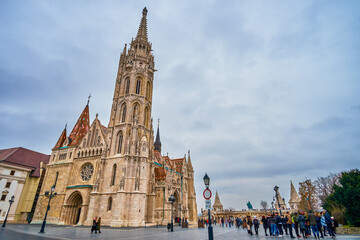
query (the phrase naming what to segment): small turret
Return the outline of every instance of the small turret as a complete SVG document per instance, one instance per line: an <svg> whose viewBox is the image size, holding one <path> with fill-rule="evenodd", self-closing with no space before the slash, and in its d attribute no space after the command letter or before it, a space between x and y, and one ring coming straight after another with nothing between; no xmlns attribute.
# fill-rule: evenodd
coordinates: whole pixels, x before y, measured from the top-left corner
<svg viewBox="0 0 360 240"><path fill-rule="evenodd" d="M156 139L154 145L154 149L155 151L159 151L161 154L161 143L160 138L159 127L159 123L160 119L158 119L158 126L157 130Z"/></svg>

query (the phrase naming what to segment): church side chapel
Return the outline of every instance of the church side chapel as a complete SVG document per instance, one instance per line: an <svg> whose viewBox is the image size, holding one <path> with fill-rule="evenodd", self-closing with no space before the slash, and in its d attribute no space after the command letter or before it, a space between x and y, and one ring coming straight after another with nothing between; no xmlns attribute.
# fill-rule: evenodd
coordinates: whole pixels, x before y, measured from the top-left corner
<svg viewBox="0 0 360 240"><path fill-rule="evenodd" d="M175 199L173 210L173 218L197 222L197 209L194 182L194 170L191 162L190 151L183 158L172 159L161 154L160 132L158 123L155 143L151 113L154 75L154 56L152 52L152 44L148 42L147 25L147 9L143 8L142 17L136 38L132 40L129 48L125 45L120 57L109 123L106 128L100 121L97 114L91 125L89 111L90 97L87 103L70 134L67 134L67 126L62 132L52 151L50 161L46 169L46 174L32 223L41 223L44 217L48 201L45 192L50 190L54 185L57 195L51 201L51 207L47 219L48 223L72 225L92 225L93 217L101 217L102 224L115 227L130 226L140 226L170 223L171 217L171 204L168 200L172 194Z"/></svg>

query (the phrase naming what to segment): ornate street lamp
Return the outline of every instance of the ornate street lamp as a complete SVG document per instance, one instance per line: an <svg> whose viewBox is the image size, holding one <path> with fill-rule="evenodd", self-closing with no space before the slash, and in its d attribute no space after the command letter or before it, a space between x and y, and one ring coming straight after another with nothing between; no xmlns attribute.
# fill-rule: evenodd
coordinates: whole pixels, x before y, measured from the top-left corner
<svg viewBox="0 0 360 240"><path fill-rule="evenodd" d="M208 210L208 215L209 225L208 230L209 240L213 240L213 229L211 225L211 218L210 207ZM206 187L206 189L209 189L210 181L210 179L206 172L204 178L203 176L204 183Z"/></svg>
<svg viewBox="0 0 360 240"><path fill-rule="evenodd" d="M275 194L278 204L280 215L281 217L282 215L281 208L278 195L278 191L279 187L277 186L274 187Z"/></svg>
<svg viewBox="0 0 360 240"><path fill-rule="evenodd" d="M13 204L14 200L15 197L13 195L9 201L9 205L10 203L8 210L8 212L7 213L4 221L2 227L6 227L7 218L12 204Z"/></svg>
<svg viewBox="0 0 360 240"><path fill-rule="evenodd" d="M50 205L51 199L57 195L57 193L53 191L55 191L55 187L56 181L55 183L51 188L51 192L47 191L45 192L45 196L49 198L49 200L46 212L42 225L41 229L39 233L45 233L44 231L46 223L46 220L48 212L50 209Z"/></svg>
<svg viewBox="0 0 360 240"><path fill-rule="evenodd" d="M169 198L170 199L168 199L171 204L171 225L170 227L172 233L173 231L173 204L175 201L175 199L173 195L171 194Z"/></svg>

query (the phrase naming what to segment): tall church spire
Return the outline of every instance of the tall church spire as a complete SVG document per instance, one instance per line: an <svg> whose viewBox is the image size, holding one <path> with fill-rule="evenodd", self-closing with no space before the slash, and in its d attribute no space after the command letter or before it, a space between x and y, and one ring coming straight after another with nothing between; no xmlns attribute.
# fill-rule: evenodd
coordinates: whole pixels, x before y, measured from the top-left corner
<svg viewBox="0 0 360 240"><path fill-rule="evenodd" d="M161 152L161 143L160 139L159 126L159 121L160 121L158 118L158 125L156 139L154 145L154 150L157 151Z"/></svg>
<svg viewBox="0 0 360 240"><path fill-rule="evenodd" d="M142 15L143 15L141 20L137 35L136 40L145 40L146 42L148 41L147 30L147 18L146 20L147 12L146 6L143 10Z"/></svg>
<svg viewBox="0 0 360 240"><path fill-rule="evenodd" d="M54 148L55 149L57 149L63 146L63 144L65 141L67 136L65 135L67 135L66 132L67 124L66 124L64 129L59 138Z"/></svg>

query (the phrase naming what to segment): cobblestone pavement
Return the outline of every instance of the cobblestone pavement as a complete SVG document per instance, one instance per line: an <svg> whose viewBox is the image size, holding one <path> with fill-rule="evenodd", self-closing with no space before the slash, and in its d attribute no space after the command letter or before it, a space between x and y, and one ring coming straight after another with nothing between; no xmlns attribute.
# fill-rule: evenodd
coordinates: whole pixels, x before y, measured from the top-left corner
<svg viewBox="0 0 360 240"><path fill-rule="evenodd" d="M195 228L184 229L177 227L174 228L174 232L168 232L166 228L162 227L138 228L114 228L102 227L102 234L90 234L90 227L57 226L59 225L46 225L45 234L38 233L41 227L40 225L8 224L6 228L0 229L0 240L11 240L20 239L31 240L40 239L44 240L53 239L108 239L135 240L153 240L208 240L208 230ZM235 239L250 240L266 240L276 239L279 237L265 237L262 230L259 235L248 235L246 230L234 228L221 228L218 226L214 226L214 240L231 240ZM360 240L360 235L338 235L336 239L339 240ZM285 236L279 239L291 239L289 236ZM325 240L329 240L332 238L325 238ZM313 237L308 239L314 239Z"/></svg>

